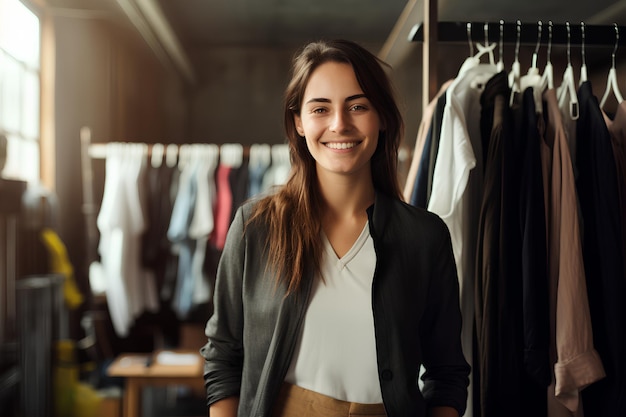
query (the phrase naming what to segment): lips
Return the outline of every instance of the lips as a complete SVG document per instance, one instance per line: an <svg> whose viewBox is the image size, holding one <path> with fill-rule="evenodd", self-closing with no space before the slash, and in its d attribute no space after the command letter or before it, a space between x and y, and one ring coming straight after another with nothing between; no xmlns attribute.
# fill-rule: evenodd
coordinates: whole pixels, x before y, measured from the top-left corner
<svg viewBox="0 0 626 417"><path fill-rule="evenodd" d="M325 146L329 148L334 149L341 150L350 149L358 145L360 143L358 142L328 142L330 143L325 143Z"/></svg>

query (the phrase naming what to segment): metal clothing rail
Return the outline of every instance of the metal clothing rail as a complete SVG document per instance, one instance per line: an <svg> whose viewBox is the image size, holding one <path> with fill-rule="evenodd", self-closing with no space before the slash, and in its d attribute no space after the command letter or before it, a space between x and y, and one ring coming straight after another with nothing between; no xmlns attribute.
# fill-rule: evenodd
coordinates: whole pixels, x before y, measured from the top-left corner
<svg viewBox="0 0 626 417"><path fill-rule="evenodd" d="M551 40L552 45L566 45L569 41L572 45L599 46L613 47L616 43L623 46L626 42L626 26L606 25L589 25L582 23L550 23L546 21L538 22L451 22L441 21L436 24L436 38L438 43L468 43L468 24L470 28L471 39L475 42L483 42L487 36L489 42L516 43L519 37L520 44L536 44L538 40L538 26L542 26L540 42L549 42L549 25L552 33ZM418 42L424 42L424 23L419 23L414 26L409 36L409 41Z"/></svg>

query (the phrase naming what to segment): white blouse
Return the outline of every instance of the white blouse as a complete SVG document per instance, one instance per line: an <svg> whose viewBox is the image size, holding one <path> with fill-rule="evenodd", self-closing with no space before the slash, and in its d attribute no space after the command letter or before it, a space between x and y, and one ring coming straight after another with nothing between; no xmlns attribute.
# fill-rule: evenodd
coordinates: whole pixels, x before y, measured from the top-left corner
<svg viewBox="0 0 626 417"><path fill-rule="evenodd" d="M372 239L369 233L369 227L367 223L352 247L342 258L338 258L326 236L322 236L325 249L322 259L321 271L322 279L317 279L313 285L312 294L303 325L303 330L295 351L285 381L339 400L362 403L382 403L382 398L378 374L371 295L376 258Z"/></svg>

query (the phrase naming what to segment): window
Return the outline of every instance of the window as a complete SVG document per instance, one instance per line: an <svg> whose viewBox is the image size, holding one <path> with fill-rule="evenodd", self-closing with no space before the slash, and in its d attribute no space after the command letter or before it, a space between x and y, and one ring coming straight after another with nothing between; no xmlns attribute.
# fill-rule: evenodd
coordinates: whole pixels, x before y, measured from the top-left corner
<svg viewBox="0 0 626 417"><path fill-rule="evenodd" d="M0 131L6 135L8 140L7 159L2 175L4 177L33 181L38 181L40 174L40 153L39 149L40 125L40 22L38 17L19 0L0 0Z"/></svg>

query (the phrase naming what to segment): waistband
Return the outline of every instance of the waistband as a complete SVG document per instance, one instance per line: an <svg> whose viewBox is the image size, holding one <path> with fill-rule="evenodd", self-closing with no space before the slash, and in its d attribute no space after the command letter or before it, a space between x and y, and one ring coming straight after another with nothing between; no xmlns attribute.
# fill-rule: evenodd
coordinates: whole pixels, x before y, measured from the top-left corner
<svg viewBox="0 0 626 417"><path fill-rule="evenodd" d="M359 416L378 417L387 417L383 404L366 404L343 401L288 383L283 383L280 394L273 411L273 417L355 417Z"/></svg>

